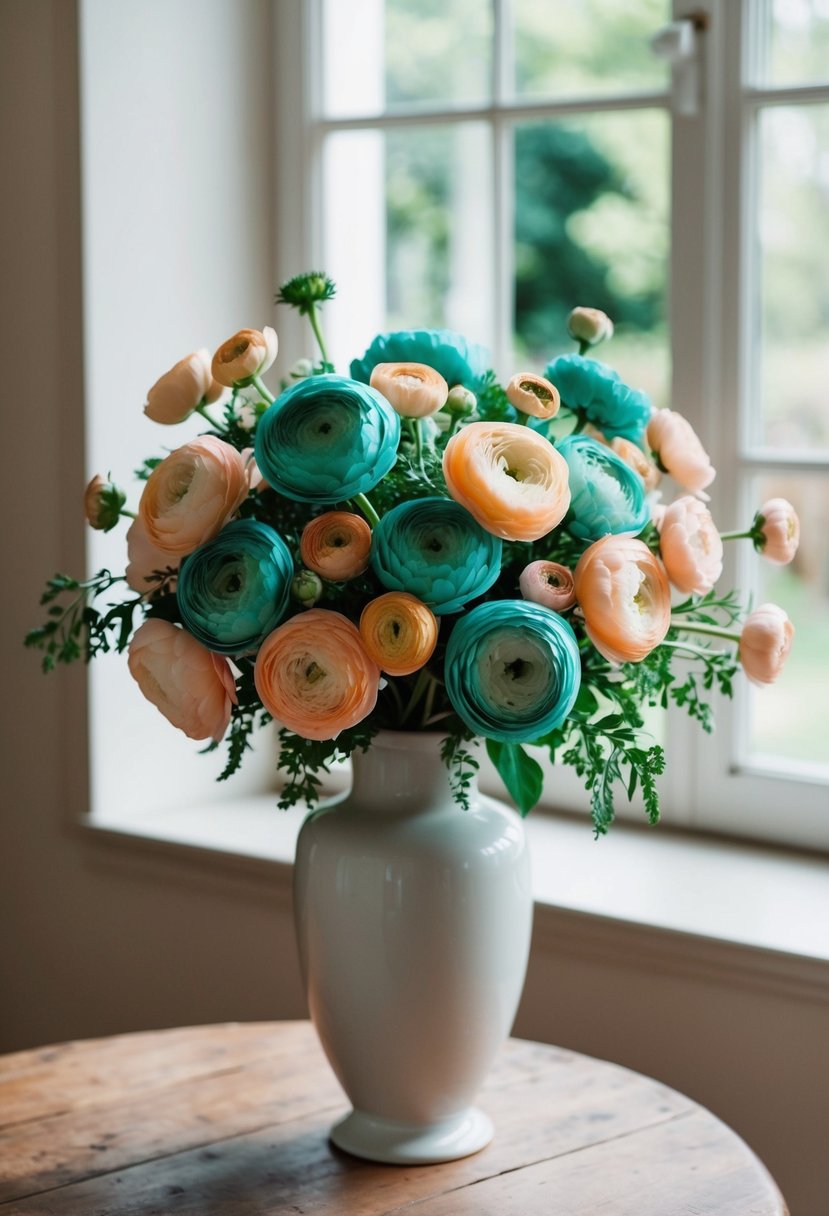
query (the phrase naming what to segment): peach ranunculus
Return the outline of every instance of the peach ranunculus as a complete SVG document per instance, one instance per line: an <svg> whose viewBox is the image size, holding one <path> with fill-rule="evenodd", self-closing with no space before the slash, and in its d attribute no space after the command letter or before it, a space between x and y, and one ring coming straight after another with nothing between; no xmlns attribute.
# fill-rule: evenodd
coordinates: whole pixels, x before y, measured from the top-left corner
<svg viewBox="0 0 829 1216"><path fill-rule="evenodd" d="M362 721L376 705L381 671L367 653L358 630L345 616L326 609L313 608L303 614L292 617L266 637L257 655L254 671L255 686L264 706L280 724L301 737L316 740L333 739L342 731Z"/></svg>
<svg viewBox="0 0 829 1216"><path fill-rule="evenodd" d="M647 442L656 456L659 466L668 473L682 486L693 494L706 499L705 489L714 479L715 471L705 450L689 422L679 413L666 409L658 409L652 414L647 429Z"/></svg>
<svg viewBox="0 0 829 1216"><path fill-rule="evenodd" d="M389 402L397 413L403 417L417 418L430 416L442 408L446 402L449 394L449 387L443 376L428 365L417 363L379 363L372 369L370 380L370 385L382 394Z"/></svg>
<svg viewBox="0 0 829 1216"><path fill-rule="evenodd" d="M687 494L674 501L665 509L660 526L660 552L670 581L681 592L688 595L703 595L713 587L722 573L723 557L723 542L709 511L699 499Z"/></svg>
<svg viewBox="0 0 829 1216"><path fill-rule="evenodd" d="M575 585L573 573L570 569L558 563L544 560L537 560L526 566L519 577L519 587L523 598L561 613L572 607L576 603Z"/></svg>
<svg viewBox="0 0 829 1216"><path fill-rule="evenodd" d="M172 558L170 554L157 549L149 540L143 521L139 517L132 521L126 535L128 562L125 572L127 584L133 590L141 594L146 594L158 587L160 579L152 576L172 569L177 571L178 559ZM171 576L167 584L169 591L175 588L175 576Z"/></svg>
<svg viewBox="0 0 829 1216"><path fill-rule="evenodd" d="M554 529L565 516L570 505L569 472L566 461L548 440L528 427L513 423L473 422L464 427L449 440L444 451L443 470L450 495L468 510L482 527L503 539L529 541L540 539Z"/></svg>
<svg viewBox="0 0 829 1216"><path fill-rule="evenodd" d="M201 348L178 362L149 389L144 409L145 415L155 422L170 425L184 421L200 404L214 402L223 394L224 386L211 375L211 358L207 348Z"/></svg>
<svg viewBox="0 0 829 1216"><path fill-rule="evenodd" d="M557 414L560 407L560 395L557 388L549 381L540 376L530 373L519 373L512 377L506 388L506 394L513 407L521 413L544 420L552 419Z"/></svg>
<svg viewBox="0 0 829 1216"><path fill-rule="evenodd" d="M439 626L436 616L426 604L409 593L392 591L378 597L368 603L361 614L359 629L366 651L382 670L393 677L411 674L424 666L434 651L437 641Z"/></svg>
<svg viewBox="0 0 829 1216"><path fill-rule="evenodd" d="M261 492L270 488L263 476L256 462L255 458L254 449L251 447L242 450L240 454L244 464L249 488L251 492Z"/></svg>
<svg viewBox="0 0 829 1216"><path fill-rule="evenodd" d="M305 566L323 578L333 581L347 581L361 574L368 567L372 538L370 526L361 516L345 511L331 511L316 517L308 522L303 530L300 542L300 555Z"/></svg>
<svg viewBox="0 0 829 1216"><path fill-rule="evenodd" d="M154 704L170 723L195 740L213 739L218 742L224 735L230 720L232 705L237 702L235 683L228 660L208 650L182 628L159 618L151 618L139 627L128 646L128 665L144 696Z"/></svg>
<svg viewBox="0 0 829 1216"><path fill-rule="evenodd" d="M171 556L182 557L216 535L236 511L249 492L248 480L244 462L239 452L227 443L213 436L201 436L170 453L153 471L147 481L139 505L138 513L151 545Z"/></svg>
<svg viewBox="0 0 829 1216"><path fill-rule="evenodd" d="M669 628L671 608L669 582L661 562L642 541L629 536L609 535L593 543L582 555L574 572L576 595L584 617L587 634L600 653L612 663L638 662L662 642Z"/></svg>
<svg viewBox="0 0 829 1216"><path fill-rule="evenodd" d="M765 603L752 611L743 624L739 642L739 660L750 681L759 684L770 684L776 680L791 649L794 633L794 628L785 611L774 603Z"/></svg>
<svg viewBox="0 0 829 1216"><path fill-rule="evenodd" d="M263 331L252 329L244 329L239 331L221 345L212 358L212 375L221 384L228 387L248 385L254 377L263 374L274 362L278 349L278 339L274 328L265 327Z"/></svg>
<svg viewBox="0 0 829 1216"><path fill-rule="evenodd" d="M661 479L661 473L654 461L649 458L638 445L626 438L617 435L610 442L609 446L626 464L639 474L643 481L647 492L653 492L657 487Z"/></svg>
<svg viewBox="0 0 829 1216"><path fill-rule="evenodd" d="M591 346L611 338L614 332L614 324L604 311L593 308L580 306L573 309L568 316L567 321L568 334L585 346Z"/></svg>
<svg viewBox="0 0 829 1216"><path fill-rule="evenodd" d="M784 565L791 562L798 549L800 534L800 525L798 516L793 506L784 498L772 498L761 506L755 518L754 529L756 534L755 545L764 558L773 563Z"/></svg>

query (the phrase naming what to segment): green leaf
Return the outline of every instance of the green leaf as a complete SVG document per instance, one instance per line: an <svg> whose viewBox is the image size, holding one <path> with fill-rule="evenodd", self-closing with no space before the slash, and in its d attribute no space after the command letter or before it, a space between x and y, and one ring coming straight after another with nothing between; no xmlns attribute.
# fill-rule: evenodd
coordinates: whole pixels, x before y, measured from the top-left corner
<svg viewBox="0 0 829 1216"><path fill-rule="evenodd" d="M539 801L543 786L543 772L537 761L528 755L520 745L487 739L486 746L488 754L523 816L527 815Z"/></svg>

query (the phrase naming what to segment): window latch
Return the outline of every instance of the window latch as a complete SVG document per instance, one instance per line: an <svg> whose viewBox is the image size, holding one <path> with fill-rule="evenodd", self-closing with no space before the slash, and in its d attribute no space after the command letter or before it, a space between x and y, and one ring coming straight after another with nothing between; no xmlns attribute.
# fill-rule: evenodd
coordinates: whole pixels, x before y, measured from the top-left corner
<svg viewBox="0 0 829 1216"><path fill-rule="evenodd" d="M673 107L675 114L686 117L696 116L700 109L700 77L701 35L707 29L709 20L707 12L698 11L665 25L651 39L650 46L653 54L670 65L672 69L673 91Z"/></svg>

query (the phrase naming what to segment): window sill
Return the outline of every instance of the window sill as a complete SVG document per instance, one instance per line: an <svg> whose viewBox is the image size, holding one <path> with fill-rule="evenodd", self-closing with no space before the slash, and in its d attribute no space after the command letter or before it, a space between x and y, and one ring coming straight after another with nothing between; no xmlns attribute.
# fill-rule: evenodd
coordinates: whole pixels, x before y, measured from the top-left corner
<svg viewBox="0 0 829 1216"><path fill-rule="evenodd" d="M526 820L532 848L536 913L533 949L598 961L712 978L829 1002L829 859L668 830L653 831L617 822L608 839L595 841L586 822L576 818L537 814ZM157 880L159 864L216 882L220 871L243 877L245 894L263 893L289 909L296 838L304 816L304 808L275 813L275 795L271 793L142 814L141 818L94 817L83 821L84 839L123 866L145 868L148 854Z"/></svg>

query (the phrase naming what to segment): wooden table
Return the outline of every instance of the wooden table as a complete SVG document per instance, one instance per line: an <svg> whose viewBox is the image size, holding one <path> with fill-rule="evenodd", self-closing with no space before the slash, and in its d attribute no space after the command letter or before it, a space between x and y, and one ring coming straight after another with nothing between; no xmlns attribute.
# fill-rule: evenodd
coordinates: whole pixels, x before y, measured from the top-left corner
<svg viewBox="0 0 829 1216"><path fill-rule="evenodd" d="M194 1216L267 1216L278 1213L318 1216L372 1216L416 1205L417 1216L581 1216L672 1216L676 1214L786 1214L785 1205L765 1169L732 1131L686 1097L625 1069L547 1046L516 1040L507 1042L480 1098L497 1125L494 1143L475 1156L441 1166L387 1167L359 1161L329 1146L326 1130L347 1107L308 1022L191 1027L77 1042L0 1057L0 1216L117 1216L187 1214Z"/></svg>

